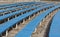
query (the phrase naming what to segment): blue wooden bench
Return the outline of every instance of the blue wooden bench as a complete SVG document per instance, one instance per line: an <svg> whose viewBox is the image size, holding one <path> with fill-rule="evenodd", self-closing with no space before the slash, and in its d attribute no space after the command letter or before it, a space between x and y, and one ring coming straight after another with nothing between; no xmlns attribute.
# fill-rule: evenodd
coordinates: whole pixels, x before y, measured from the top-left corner
<svg viewBox="0 0 60 37"><path fill-rule="evenodd" d="M50 25L49 37L60 37L60 9L55 15L52 20L51 27Z"/></svg>
<svg viewBox="0 0 60 37"><path fill-rule="evenodd" d="M18 35L17 33L15 37L30 37L34 31L35 29L38 25L43 19L44 17L45 19L45 15L46 16L53 11L58 8L59 8L59 6L55 6L55 7L49 9L44 12L31 21L20 31L19 30Z"/></svg>

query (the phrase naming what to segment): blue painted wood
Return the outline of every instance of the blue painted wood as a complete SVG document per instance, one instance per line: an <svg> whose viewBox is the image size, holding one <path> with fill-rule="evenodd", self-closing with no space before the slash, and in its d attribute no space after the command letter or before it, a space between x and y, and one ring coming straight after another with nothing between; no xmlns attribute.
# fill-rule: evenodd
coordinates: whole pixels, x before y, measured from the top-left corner
<svg viewBox="0 0 60 37"><path fill-rule="evenodd" d="M60 9L55 15L53 18L50 29L49 36L50 37L60 37Z"/></svg>

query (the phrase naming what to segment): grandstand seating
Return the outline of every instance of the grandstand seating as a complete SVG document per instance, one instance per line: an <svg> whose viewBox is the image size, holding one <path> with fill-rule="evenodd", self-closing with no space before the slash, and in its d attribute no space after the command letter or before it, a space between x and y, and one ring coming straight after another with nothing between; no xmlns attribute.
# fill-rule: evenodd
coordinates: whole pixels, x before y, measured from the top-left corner
<svg viewBox="0 0 60 37"><path fill-rule="evenodd" d="M26 27L25 27L19 32L18 33L16 36L17 37L30 37L32 34L34 30L42 20L44 17L45 19L46 14L47 15L56 9L60 7L60 6L56 6L54 7L49 9L38 16L30 22L28 23ZM38 22L38 20L39 20L39 21Z"/></svg>
<svg viewBox="0 0 60 37"><path fill-rule="evenodd" d="M21 29L21 31L20 31L16 34L15 37L30 37L35 30L35 28L37 28L38 25L39 25L39 23L47 16L55 10L59 8L60 8L60 4L49 3L48 5L47 3L42 3L42 2L19 2L19 3L13 3L13 4L5 4L5 5L0 5L0 37L5 36L7 37L7 35L9 32L10 29L12 30L14 26L16 27L16 25L18 25L18 23L21 23L21 21L25 20L25 19L27 19L27 16L29 18L31 16L38 13L40 14L34 17L33 20L30 20L30 22L28 24L26 24L26 26L23 29ZM59 35L56 35L54 32L52 32L52 29L54 27L55 24L54 23L55 23L55 21L58 22L59 19L56 18L60 18L56 16L59 16L59 10L55 17L55 15L51 25L52 24L50 29L51 29L49 34L49 37L52 37L52 33L53 33L54 36L53 37L60 36L60 34ZM41 14L40 11L44 11ZM59 29L58 27L59 27L59 25L57 26L58 29L57 30ZM55 28L53 30L55 30ZM56 20L57 19L57 20ZM12 29L11 28L12 28ZM58 34L58 33L57 34Z"/></svg>
<svg viewBox="0 0 60 37"><path fill-rule="evenodd" d="M1 25L2 28L1 29L5 27L5 24L6 24L7 27L3 31L2 30L0 31L1 34L2 32L5 31L7 27L10 27L19 21L22 20L23 18L21 17L22 16L26 15L26 14L29 14L28 16L31 15L33 12L36 12L43 9L43 8L40 8L38 7L39 9L30 12L30 14L29 13L27 13L20 16L20 18L22 18L22 19L19 20L16 20L17 21L9 26L7 26L8 23L10 23L11 20L18 19L19 17L12 19L7 23L7 22L4 24L4 27L2 27L2 25ZM26 18L27 16L23 17ZM2 31L2 32L1 31Z"/></svg>

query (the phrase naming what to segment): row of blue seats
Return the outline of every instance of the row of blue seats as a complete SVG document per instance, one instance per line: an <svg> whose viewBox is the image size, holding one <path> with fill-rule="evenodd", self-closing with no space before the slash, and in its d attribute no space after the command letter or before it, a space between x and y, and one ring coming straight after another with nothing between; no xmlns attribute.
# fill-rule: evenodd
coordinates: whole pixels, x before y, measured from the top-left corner
<svg viewBox="0 0 60 37"><path fill-rule="evenodd" d="M11 6L15 6L19 4L21 4L24 5L22 4L26 5L32 3L30 4L34 4L35 3L27 2L19 2L19 3L7 4L0 5L0 7Z"/></svg>
<svg viewBox="0 0 60 37"><path fill-rule="evenodd" d="M0 10L0 14L10 10L14 10L16 8L12 8L10 9L4 10ZM18 8L23 8L25 6L18 6ZM53 5L53 3L49 3L51 4L45 4L48 5ZM43 5L42 4L42 6L43 6Z"/></svg>
<svg viewBox="0 0 60 37"><path fill-rule="evenodd" d="M30 9L38 7L38 6L35 7L35 6L31 8L27 8L22 10L17 11L13 13L8 14L3 16L0 16L0 22L3 20L16 15L21 14L21 12L23 12L29 10L30 10ZM43 7L45 7L45 8L49 7L49 5Z"/></svg>
<svg viewBox="0 0 60 37"><path fill-rule="evenodd" d="M13 14L11 13L11 14L7 14L8 15L0 16L0 21L7 18L13 16L13 14L15 15L17 13L19 14L20 12L24 12L24 10L26 11L27 10L31 9L31 8L28 9L28 8L23 10L19 10L19 11L17 11L14 13ZM32 8L35 8L35 7L32 7ZM49 6L49 5L48 5ZM46 7L47 7L47 6ZM18 12L19 12L19 13ZM12 15L11 14L12 14Z"/></svg>
<svg viewBox="0 0 60 37"><path fill-rule="evenodd" d="M0 5L1 7L10 6L15 6L19 4L22 4L23 6L24 2L20 2L22 3L18 3L10 4ZM28 4L30 3L26 3L26 5ZM33 4L32 2L31 4Z"/></svg>
<svg viewBox="0 0 60 37"><path fill-rule="evenodd" d="M32 4L40 4L38 5L42 4L46 4L48 3L36 2L24 2L22 3L18 3L21 4L27 5ZM28 3L30 4L27 4Z"/></svg>
<svg viewBox="0 0 60 37"><path fill-rule="evenodd" d="M8 13L6 12L7 10L10 11L8 10L13 11L16 9L14 8L9 8L6 10L0 10L1 13L0 14L4 13L4 12ZM23 6L18 6L19 9L20 7L23 8Z"/></svg>
<svg viewBox="0 0 60 37"><path fill-rule="evenodd" d="M10 10L14 10L15 8L9 8L5 10L0 10L0 13L5 12ZM24 6L18 6L17 8L24 8ZM29 4L28 6L30 6Z"/></svg>
<svg viewBox="0 0 60 37"><path fill-rule="evenodd" d="M39 2L19 2L19 3L7 4L0 5L2 7L7 6L11 6L9 5L14 6L14 5L23 4L21 5L25 4L23 5L35 4L39 4L37 3L41 4L39 3L43 4L45 3Z"/></svg>
<svg viewBox="0 0 60 37"><path fill-rule="evenodd" d="M9 4L5 7L11 7L18 6L19 4L26 5L35 4L39 4L35 2L36 3L22 3L24 2L17 4L16 3L14 4ZM1 8L3 8L2 6ZM3 4L3 6L4 6L4 5ZM20 6L21 6L22 5L20 5Z"/></svg>
<svg viewBox="0 0 60 37"><path fill-rule="evenodd" d="M12 8L4 10L0 10L0 15L4 14L5 13L9 13L14 12L18 11L22 9L25 9L24 6L19 6L16 8ZM37 4L37 6L38 6L38 5ZM31 5L31 7L32 7L32 6ZM10 11L11 12L9 12L9 11Z"/></svg>
<svg viewBox="0 0 60 37"><path fill-rule="evenodd" d="M31 21L19 32L18 31L18 35L17 33L15 37L30 37L34 31L35 29L38 25L43 19L44 18L50 13L56 9L60 7L60 5L58 5L54 7L47 10L41 14ZM56 35L56 37L57 37L57 36Z"/></svg>
<svg viewBox="0 0 60 37"><path fill-rule="evenodd" d="M0 16L0 22L5 19L16 15L23 13L30 10L34 8L35 9L39 7L37 6L32 6L34 7L24 9L22 10L17 11L6 15L2 16Z"/></svg>
<svg viewBox="0 0 60 37"><path fill-rule="evenodd" d="M49 37L60 37L60 9L55 15L52 20L51 27L50 25Z"/></svg>
<svg viewBox="0 0 60 37"><path fill-rule="evenodd" d="M37 8L38 9L36 9L32 11L21 15L13 19L9 20L9 21L4 23L0 25L0 35L9 28L11 27L23 19L29 16L30 15L35 13L45 8ZM49 7L49 5L47 7L45 6L46 9L47 8ZM18 19L19 19L19 20L18 21ZM12 22L11 23L11 21L12 21ZM15 22L14 23L14 21L15 21ZM9 25L8 26L8 24L9 24ZM4 28L4 29L3 30L3 28Z"/></svg>
<svg viewBox="0 0 60 37"><path fill-rule="evenodd" d="M11 6L7 6L5 7L1 7L1 9L0 10L5 9L13 8ZM15 7L20 6L18 5L15 4L15 5L12 6ZM32 4L27 3L27 6ZM24 4L23 3L23 5L24 5ZM25 4L25 6L26 6L26 5Z"/></svg>
<svg viewBox="0 0 60 37"><path fill-rule="evenodd" d="M0 10L0 14L8 11L15 10L17 8L24 8L24 6L19 6L15 8L9 8L5 10ZM30 6L30 5L29 4L29 6Z"/></svg>
<svg viewBox="0 0 60 37"><path fill-rule="evenodd" d="M7 6L5 7L0 7L3 8L13 8L11 6ZM16 7L19 5L16 5L16 6L14 4L13 7L15 6ZM32 4L27 3L30 5ZM23 5L24 5L24 4L23 3Z"/></svg>

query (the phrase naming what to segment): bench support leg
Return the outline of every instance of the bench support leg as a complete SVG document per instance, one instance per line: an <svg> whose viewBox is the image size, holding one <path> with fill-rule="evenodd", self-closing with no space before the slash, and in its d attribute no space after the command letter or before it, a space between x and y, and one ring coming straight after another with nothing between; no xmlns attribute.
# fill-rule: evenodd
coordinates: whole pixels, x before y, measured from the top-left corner
<svg viewBox="0 0 60 37"><path fill-rule="evenodd" d="M16 23L16 28L15 28L16 30L18 26L17 25Z"/></svg>
<svg viewBox="0 0 60 37"><path fill-rule="evenodd" d="M8 36L8 29L6 32L6 37Z"/></svg>
<svg viewBox="0 0 60 37"><path fill-rule="evenodd" d="M30 35L30 37L31 37L31 36Z"/></svg>
<svg viewBox="0 0 60 37"><path fill-rule="evenodd" d="M40 13L39 11L38 14Z"/></svg>
<svg viewBox="0 0 60 37"><path fill-rule="evenodd" d="M8 20L9 22L9 17Z"/></svg>
<svg viewBox="0 0 60 37"><path fill-rule="evenodd" d="M35 18L35 13L34 16Z"/></svg>
<svg viewBox="0 0 60 37"><path fill-rule="evenodd" d="M23 19L23 25L25 23L25 19Z"/></svg>
<svg viewBox="0 0 60 37"><path fill-rule="evenodd" d="M41 26L41 21L40 24Z"/></svg>
<svg viewBox="0 0 60 37"><path fill-rule="evenodd" d="M35 28L35 33L37 29L38 28Z"/></svg>
<svg viewBox="0 0 60 37"><path fill-rule="evenodd" d="M29 15L29 19L30 21L30 17Z"/></svg>
<svg viewBox="0 0 60 37"><path fill-rule="evenodd" d="M17 16L18 15L15 15L15 19Z"/></svg>
<svg viewBox="0 0 60 37"><path fill-rule="evenodd" d="M22 12L21 14L23 14Z"/></svg>
<svg viewBox="0 0 60 37"><path fill-rule="evenodd" d="M41 21L44 21L45 17L44 19Z"/></svg>
<svg viewBox="0 0 60 37"><path fill-rule="evenodd" d="M35 33L37 29L35 27L35 31L32 33Z"/></svg>

